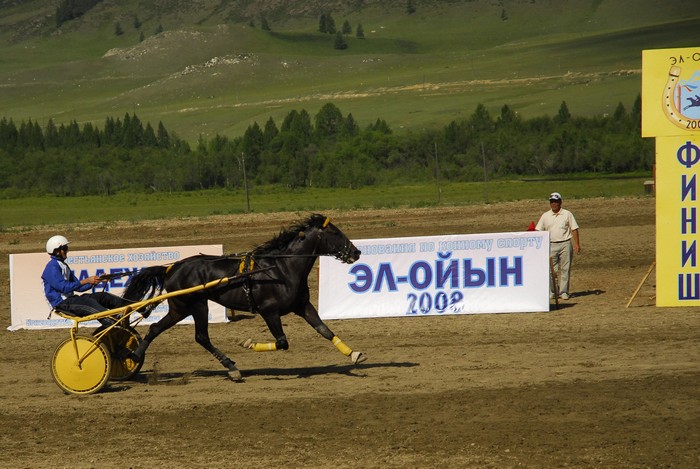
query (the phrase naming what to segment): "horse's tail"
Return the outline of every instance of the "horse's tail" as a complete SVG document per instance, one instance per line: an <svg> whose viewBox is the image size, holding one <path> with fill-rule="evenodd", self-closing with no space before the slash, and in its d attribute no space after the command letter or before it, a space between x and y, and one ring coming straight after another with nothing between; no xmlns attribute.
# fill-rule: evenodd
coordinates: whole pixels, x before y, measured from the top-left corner
<svg viewBox="0 0 700 469"><path fill-rule="evenodd" d="M164 287L164 280L169 266L154 266L143 268L131 277L122 295L123 298L133 302L150 299L160 294ZM159 302L156 302L138 310L146 317L156 307Z"/></svg>

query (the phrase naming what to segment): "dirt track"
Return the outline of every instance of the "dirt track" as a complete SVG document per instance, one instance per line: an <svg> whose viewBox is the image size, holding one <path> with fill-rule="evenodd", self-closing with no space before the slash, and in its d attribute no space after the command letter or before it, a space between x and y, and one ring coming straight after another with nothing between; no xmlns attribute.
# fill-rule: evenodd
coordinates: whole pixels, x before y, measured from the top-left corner
<svg viewBox="0 0 700 469"><path fill-rule="evenodd" d="M1 332L0 351L0 467L389 467L700 467L700 315L695 308L660 309L653 306L653 274L629 310L624 306L654 259L654 199L565 200L581 225L582 253L574 260L572 299L550 313L540 313L333 321L328 325L353 348L367 353L370 360L356 367L298 318L284 319L290 351L256 354L235 345L243 338L269 339L263 320L244 314L234 323L211 325L211 339L237 361L246 382L229 382L218 362L194 342L192 326L175 327L154 341L137 381L110 384L97 395L81 397L64 395L52 381L49 367L52 351L67 334L67 330ZM81 248L223 243L225 252L240 251L266 240L300 216L293 214L231 216L111 226L101 224L4 231L0 235L3 253L40 252L46 239L57 231L65 233ZM352 238L521 231L548 206L545 201L454 208L327 213ZM3 330L9 325L9 276L7 255L1 261Z"/></svg>

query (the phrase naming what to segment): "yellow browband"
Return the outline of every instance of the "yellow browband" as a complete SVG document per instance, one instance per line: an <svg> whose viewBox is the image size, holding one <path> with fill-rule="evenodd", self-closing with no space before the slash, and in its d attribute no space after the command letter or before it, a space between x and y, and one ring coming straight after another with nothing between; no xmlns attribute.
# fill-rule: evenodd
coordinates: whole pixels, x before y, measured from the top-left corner
<svg viewBox="0 0 700 469"><path fill-rule="evenodd" d="M326 218L322 226L323 230L324 229L330 224L330 219L328 218Z"/></svg>

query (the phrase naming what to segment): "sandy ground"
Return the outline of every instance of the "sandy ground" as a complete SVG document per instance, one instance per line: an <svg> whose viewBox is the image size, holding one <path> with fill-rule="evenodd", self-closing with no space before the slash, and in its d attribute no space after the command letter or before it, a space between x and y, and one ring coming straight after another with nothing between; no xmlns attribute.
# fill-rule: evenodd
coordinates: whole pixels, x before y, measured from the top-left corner
<svg viewBox="0 0 700 469"><path fill-rule="evenodd" d="M232 323L211 325L211 340L236 360L245 377L243 384L229 381L219 363L193 341L193 326L180 326L167 331L152 344L141 373L133 381L109 383L100 393L88 396L65 395L52 381L49 362L54 349L68 334L67 330L0 332L0 467L362 467L655 467L700 468L700 314L696 308L655 308L653 274L629 308L624 307L654 259L654 200L642 198L564 201L580 223L583 251L574 261L571 299L547 313L509 314L329 321L329 326L353 348L370 356L366 362L355 367L296 316L283 320L292 347L286 352L256 353L237 347L241 338L269 339L269 334L261 318L245 314ZM278 214L229 216L132 224L93 224L6 230L0 233L1 326L10 326L8 253L39 252L48 236L62 231L81 248L223 243L225 252L245 250L268 239L303 214ZM521 231L547 207L546 200L453 208L326 213L352 238ZM312 297L316 297L316 272L312 272Z"/></svg>

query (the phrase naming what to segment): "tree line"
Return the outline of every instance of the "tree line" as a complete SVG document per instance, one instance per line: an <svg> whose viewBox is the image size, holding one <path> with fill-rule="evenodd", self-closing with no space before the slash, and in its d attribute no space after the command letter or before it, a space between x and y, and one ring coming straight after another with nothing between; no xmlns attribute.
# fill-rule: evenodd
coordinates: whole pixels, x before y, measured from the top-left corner
<svg viewBox="0 0 700 469"><path fill-rule="evenodd" d="M523 119L506 104L494 118L481 103L468 118L454 121L441 128L396 134L382 118L362 127L351 114L344 115L336 105L327 102L313 118L305 109L290 111L279 125L271 116L263 125L253 122L241 136L233 138L217 134L211 139L200 138L192 147L159 123L156 128L127 113L123 119L107 118L101 129L88 122L81 126L75 121L57 126L51 119L43 128L35 121L23 121L18 125L8 118L0 118L0 197L53 194L63 196L111 194L117 191L185 191L215 188L237 189L244 186L277 184L289 187L351 187L430 181L437 177L442 181L481 181L486 175L489 179L579 173L619 173L651 170L654 160L653 140L640 138L641 100L639 96L629 112L620 102L613 114L591 117L573 117L564 101L556 115Z"/></svg>

